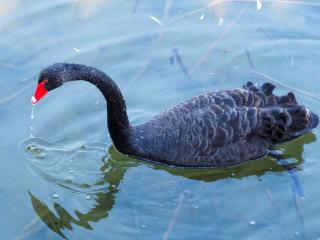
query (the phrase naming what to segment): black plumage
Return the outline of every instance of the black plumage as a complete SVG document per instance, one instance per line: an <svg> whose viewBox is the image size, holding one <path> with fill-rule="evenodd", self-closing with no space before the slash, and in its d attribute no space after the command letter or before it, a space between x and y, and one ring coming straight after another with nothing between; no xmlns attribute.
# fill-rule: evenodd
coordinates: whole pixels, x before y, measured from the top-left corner
<svg viewBox="0 0 320 240"><path fill-rule="evenodd" d="M275 87L272 83L266 83L258 87L249 82L242 87L230 90L224 90L202 94L182 103L155 116L152 120L137 126L131 126L127 116L125 102L117 85L103 72L97 69L83 65L62 63L52 65L46 68L40 73L39 83L47 79L44 87L49 91L61 85L65 82L75 80L85 80L97 86L106 99L107 103L109 133L116 148L121 152L128 155L144 159L176 166L193 167L220 167L238 164L261 157L266 154L269 148L279 143L293 139L305 133L318 125L318 116L299 104L292 92L284 96L277 96L272 93Z"/></svg>

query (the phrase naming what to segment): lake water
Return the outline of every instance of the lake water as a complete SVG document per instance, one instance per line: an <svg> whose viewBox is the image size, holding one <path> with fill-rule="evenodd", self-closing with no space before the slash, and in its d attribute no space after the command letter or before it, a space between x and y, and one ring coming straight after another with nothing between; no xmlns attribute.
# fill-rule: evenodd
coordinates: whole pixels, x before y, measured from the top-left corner
<svg viewBox="0 0 320 240"><path fill-rule="evenodd" d="M54 1L26 0L1 0L0 5L0 127L2 135L0 142L0 213L0 239L221 239L320 239L320 175L316 174L320 168L319 129L279 147L284 151L284 161L292 163L292 169L284 168L271 156L239 166L222 169L177 169L155 165L124 156L114 149L107 130L105 101L94 86L79 81L70 83L50 93L33 108L30 101L36 85L38 73L43 67L56 62L73 62L94 66L108 73L117 83L122 90L126 100L130 121L134 124L142 123L164 109L205 91L240 87L248 80L261 84L266 81L276 82L278 95L293 90L300 102L319 114L320 92L319 74L320 48L318 25L320 21L320 1L269 1L243 0L225 1L191 0L187 1L99 0L58 0Z"/></svg>

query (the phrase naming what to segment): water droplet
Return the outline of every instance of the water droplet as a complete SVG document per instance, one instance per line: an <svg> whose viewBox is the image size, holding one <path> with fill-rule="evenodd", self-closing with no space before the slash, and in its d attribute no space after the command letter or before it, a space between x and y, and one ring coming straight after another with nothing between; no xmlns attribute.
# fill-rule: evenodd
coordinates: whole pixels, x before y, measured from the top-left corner
<svg viewBox="0 0 320 240"><path fill-rule="evenodd" d="M205 14L203 14L200 16L200 20L203 20L205 18Z"/></svg>
<svg viewBox="0 0 320 240"><path fill-rule="evenodd" d="M89 195L87 195L86 198L86 200L91 200L93 198Z"/></svg>
<svg viewBox="0 0 320 240"><path fill-rule="evenodd" d="M217 26L221 26L222 25L224 20L222 19L224 18L220 18L218 23Z"/></svg>
<svg viewBox="0 0 320 240"><path fill-rule="evenodd" d="M31 116L30 116L32 120L34 117L34 107L32 107Z"/></svg>
<svg viewBox="0 0 320 240"><path fill-rule="evenodd" d="M256 223L256 221L254 220L252 220L248 223L251 225L255 225Z"/></svg>
<svg viewBox="0 0 320 240"><path fill-rule="evenodd" d="M299 235L299 232L295 232L295 235Z"/></svg>
<svg viewBox="0 0 320 240"><path fill-rule="evenodd" d="M144 224L142 224L141 227L143 229L145 229L147 226Z"/></svg>
<svg viewBox="0 0 320 240"><path fill-rule="evenodd" d="M34 107L32 107L32 109L30 117L32 119L34 119ZM30 136L31 138L35 137L33 135L33 127L31 124L30 129L31 131Z"/></svg>
<svg viewBox="0 0 320 240"><path fill-rule="evenodd" d="M53 198L58 199L59 197L60 196L56 193L55 192L52 196Z"/></svg>
<svg viewBox="0 0 320 240"><path fill-rule="evenodd" d="M75 171L71 169L70 171L69 169L69 173L74 173Z"/></svg>

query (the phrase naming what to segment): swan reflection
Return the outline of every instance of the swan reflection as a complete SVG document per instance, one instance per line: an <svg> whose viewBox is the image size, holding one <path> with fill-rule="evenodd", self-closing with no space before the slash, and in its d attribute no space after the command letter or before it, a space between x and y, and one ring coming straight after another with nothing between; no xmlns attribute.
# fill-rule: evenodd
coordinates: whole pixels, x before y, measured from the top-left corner
<svg viewBox="0 0 320 240"><path fill-rule="evenodd" d="M261 176L269 172L283 172L294 169L299 170L302 166L304 160L302 156L304 145L315 141L316 137L313 133L309 133L293 141L283 144L278 147L282 152L281 160L285 160L286 165L281 164L272 156L267 156L261 159L244 164L232 167L213 169L194 169L172 168L167 166L157 165L151 163L147 163L131 158L125 156L115 150L114 147L110 147L106 156L102 159L104 163L100 168L103 178L93 184L96 186L104 186L103 190L97 191L93 195L94 203L88 212L81 212L76 209L70 214L60 203L55 202L51 208L43 201L36 196L36 193L29 192L30 199L34 210L41 220L53 231L65 239L67 238L62 231L65 229L72 230L72 224L82 227L89 230L93 229L91 223L97 222L108 217L117 200L117 194L121 186L122 181L127 171L140 165L147 165L155 171L165 171L171 174L182 177L186 179L191 179L200 181L211 182L221 179L230 178L235 178L240 179L251 175ZM89 185L79 184L84 188L90 187ZM298 179L294 179L292 183L287 183L292 185ZM280 160L278 153L278 160Z"/></svg>

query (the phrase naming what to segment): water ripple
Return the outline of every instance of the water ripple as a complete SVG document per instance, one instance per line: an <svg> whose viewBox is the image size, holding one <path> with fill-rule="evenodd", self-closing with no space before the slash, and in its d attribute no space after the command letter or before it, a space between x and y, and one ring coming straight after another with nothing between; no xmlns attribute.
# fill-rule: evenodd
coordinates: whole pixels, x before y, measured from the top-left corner
<svg viewBox="0 0 320 240"><path fill-rule="evenodd" d="M53 183L76 192L80 192L88 194L93 194L102 190L106 187L95 184L103 178L103 173L99 168L108 156L105 149L105 144L100 142L88 141L84 143L77 142L68 144L52 143L44 139L35 137L23 140L20 145L20 149L32 174L44 181Z"/></svg>

